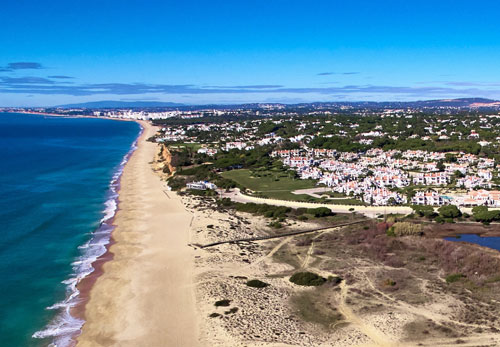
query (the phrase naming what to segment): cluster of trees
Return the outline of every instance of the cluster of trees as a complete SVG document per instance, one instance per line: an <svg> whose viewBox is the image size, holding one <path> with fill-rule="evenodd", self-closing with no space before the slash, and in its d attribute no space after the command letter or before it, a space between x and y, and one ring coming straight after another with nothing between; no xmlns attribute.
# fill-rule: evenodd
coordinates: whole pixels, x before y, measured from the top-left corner
<svg viewBox="0 0 500 347"><path fill-rule="evenodd" d="M432 220L432 219L438 223L453 222L455 218L459 218L463 215L456 205L448 205L442 206L438 209L437 214L433 206L423 205L413 205L412 208L417 216L421 217L425 217Z"/></svg>
<svg viewBox="0 0 500 347"><path fill-rule="evenodd" d="M187 168L179 168L177 172L176 171L177 175L186 176L190 176L195 180L199 181L201 180L205 180L209 181L210 180L215 179L219 176L215 173L214 174L212 167L209 165L201 165L199 166Z"/></svg>
<svg viewBox="0 0 500 347"><path fill-rule="evenodd" d="M259 125L257 132L260 135L265 135L270 133L274 133L278 130L282 128L284 126L280 123L274 123L274 122L269 120L269 121L264 122Z"/></svg>
<svg viewBox="0 0 500 347"><path fill-rule="evenodd" d="M201 164L208 161L213 161L212 166L217 169L224 170L239 168L251 168L266 167L272 164L272 160L268 155L272 149L268 146L258 146L257 148L250 150L239 150L235 149L227 152L220 152L216 155L215 159L207 156L206 154L198 154L190 147L175 150L171 150L172 156L171 165L175 167L181 172L182 167L198 164Z"/></svg>
<svg viewBox="0 0 500 347"><path fill-rule="evenodd" d="M345 152L353 152L364 151L370 147L359 143L352 141L352 138L346 137L332 136L334 137L316 137L310 141L309 146L313 148L334 149L338 151Z"/></svg>
<svg viewBox="0 0 500 347"><path fill-rule="evenodd" d="M171 176L167 181L169 186L173 191L177 191L185 187L187 182L185 177Z"/></svg>
<svg viewBox="0 0 500 347"><path fill-rule="evenodd" d="M473 130L479 133L481 139L491 140L498 136L496 131L482 128L478 125L470 128L462 123L472 120L477 115L444 115L416 113L410 118L403 117L399 118L389 117L383 118L378 115L368 115L361 117L351 114L341 114L325 116L318 114L297 116L293 118L277 115L271 119L261 119L250 112L242 117L227 115L216 117L206 117L193 120L181 119L156 120L155 123L169 125L183 125L201 123L220 124L221 131L201 131L197 129L187 129L188 136L196 136L202 143L218 141L221 133L232 135L237 135L236 131L223 131L222 124L226 122L237 122L248 128L254 127L256 123L251 121L256 119L263 120L258 126L256 134L262 136L273 132L285 139L300 134L321 134L310 141L310 147L333 149L340 151L362 151L372 148L407 150L421 150L447 152L461 151L474 154L480 154L500 159L500 154L496 146L481 147L476 140L470 140L465 137ZM430 124L439 124L441 120L446 121L437 126L447 130L449 135L454 132L461 133L463 137L459 139L457 135L450 135L450 139L440 140L437 135L426 141L419 138L430 134L425 128ZM363 145L351 140L360 133L375 130L381 125L387 135L382 137L376 137L371 145ZM218 165L224 169L237 165L252 166L252 164L232 155L220 155ZM288 149L297 147L296 143L286 141L278 146ZM338 134L341 129L347 136L331 136L331 134ZM500 124L500 120L490 119L492 125ZM445 160L451 162L457 159L450 157ZM391 138L392 135L398 135L398 139ZM415 134L417 138L409 138ZM303 123L299 129L298 123ZM357 127L353 128L354 123Z"/></svg>
<svg viewBox="0 0 500 347"><path fill-rule="evenodd" d="M352 141L352 137L341 137L337 136L331 137L325 137L319 136L311 140L309 144L312 148L319 148L334 149L343 152L353 152L364 151L371 148L380 148L386 151L391 150L399 150L403 151L410 150L419 150L445 152L460 151L472 154L479 154L483 148L475 141L469 140L461 140L435 141L431 140L425 141L419 138L406 138L402 136L396 140L386 136L375 138L371 145L365 145Z"/></svg>
<svg viewBox="0 0 500 347"><path fill-rule="evenodd" d="M178 168L192 164L192 159L194 155L191 149L189 148L181 148L183 149L176 150L171 151L172 157L170 162L173 167Z"/></svg>
<svg viewBox="0 0 500 347"><path fill-rule="evenodd" d="M219 206L236 209L237 211L250 213L258 215L262 215L268 218L284 218L293 210L289 207L279 206L275 206L266 204L246 203L240 203L231 201L228 197L218 200Z"/></svg>
<svg viewBox="0 0 500 347"><path fill-rule="evenodd" d="M472 209L472 211L474 220L486 224L488 224L494 221L499 221L500 219L500 211L496 210L488 210L488 207L484 206L477 206Z"/></svg>
<svg viewBox="0 0 500 347"><path fill-rule="evenodd" d="M447 152L460 151L473 154L483 153L490 157L499 153L489 147L482 147L474 140L464 138L473 130L479 133L481 139L491 140L498 136L495 132L478 127L472 130L459 122L441 125L449 134L456 132L462 133L463 137L459 139L457 135L445 140L440 140L437 135L426 141L419 137L428 136L429 132L425 128L430 124L437 123L444 118L449 120L451 116L443 116L423 113L415 114L410 118L382 118L378 116L357 117L348 115L326 117L320 120L322 124L316 125L316 129L321 128L321 136L311 141L313 148L323 148L336 149L340 151L350 151L363 150L369 148L381 148L385 150L397 149L402 151L409 150L421 150ZM373 131L380 124L387 136L374 138L372 144L367 146L350 144L347 139L352 139L359 133ZM323 136L338 133L340 129L348 135L342 138L334 139ZM398 135L399 139L392 139L390 135ZM355 129L351 128L352 123L358 125ZM417 134L417 138L409 138ZM489 121L495 124L495 119ZM457 118L455 114L453 119Z"/></svg>
<svg viewBox="0 0 500 347"><path fill-rule="evenodd" d="M434 207L427 205L413 205L411 206L415 214L420 217L425 217L429 219L431 219L435 218L438 214L435 212Z"/></svg>
<svg viewBox="0 0 500 347"><path fill-rule="evenodd" d="M452 219L457 218L462 216L462 214L458 207L454 205L444 205L446 206L441 206L438 210L440 216L446 219Z"/></svg>
<svg viewBox="0 0 500 347"><path fill-rule="evenodd" d="M412 208L417 216L424 217L439 223L452 222L457 218L463 217L467 218L471 217L466 213L462 214L456 205L449 205L441 206L436 212L432 206L422 205L413 205ZM477 206L472 209L472 216L475 221L480 222L484 224L488 224L496 221L500 221L500 210L489 210L487 206Z"/></svg>
<svg viewBox="0 0 500 347"><path fill-rule="evenodd" d="M311 208L303 208L293 209L289 207L264 204L248 203L240 203L231 201L229 198L223 198L218 201L218 205L223 207L236 209L237 211L250 213L263 216L267 218L282 220L287 217L296 216L302 216L306 214L312 215L316 218L320 218L335 215L330 209L325 207Z"/></svg>
<svg viewBox="0 0 500 347"><path fill-rule="evenodd" d="M380 138L376 138L370 147L377 148L381 148L385 150L392 150L394 149L403 151L410 150L419 150L443 152L462 151L466 153L479 154L481 150L481 146L474 141L466 140L460 140L434 141L425 141L419 138L414 138L410 139L402 137L399 139L395 140L388 137L382 137Z"/></svg>
<svg viewBox="0 0 500 347"><path fill-rule="evenodd" d="M252 150L247 151L245 150L241 151L236 149L228 152L218 154L214 163L213 162L214 167L222 170L226 170L236 168L251 168L266 167L271 165L272 161L268 154L272 150L266 146L259 146Z"/></svg>
<svg viewBox="0 0 500 347"><path fill-rule="evenodd" d="M307 213L312 215L317 218L319 218L333 215L333 213L329 208L325 207L319 207L317 208L313 208L307 209Z"/></svg>

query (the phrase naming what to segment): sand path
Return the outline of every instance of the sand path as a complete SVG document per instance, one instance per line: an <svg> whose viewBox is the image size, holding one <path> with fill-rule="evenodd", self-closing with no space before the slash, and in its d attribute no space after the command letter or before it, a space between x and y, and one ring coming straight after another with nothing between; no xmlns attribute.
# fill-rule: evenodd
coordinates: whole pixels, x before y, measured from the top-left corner
<svg viewBox="0 0 500 347"><path fill-rule="evenodd" d="M112 233L116 243L109 248L115 257L103 266L104 274L98 278L90 293L90 299L85 308L85 323L77 346L198 346L198 324L192 280L194 269L194 250L187 246L189 239L189 226L192 216L184 208L178 196L164 192L164 187L158 176L152 171L150 164L157 149L156 144L145 141L156 132L153 127L143 122L144 132L141 137L138 148L126 166L121 181L119 209L115 219L116 230Z"/></svg>
<svg viewBox="0 0 500 347"><path fill-rule="evenodd" d="M346 321L356 326L356 328L370 339L374 343L365 346L391 346L395 347L400 345L394 341L388 336L374 326L366 322L360 317L353 312L351 308L349 308L346 302L348 290L348 286L344 279L340 284L340 296L338 308L339 312L343 315Z"/></svg>
<svg viewBox="0 0 500 347"><path fill-rule="evenodd" d="M379 294L388 300L393 303L393 307L398 309L403 312L411 314L415 316L419 316L435 322L439 324L446 323L457 325L483 329L487 331L490 327L489 325L481 324L465 323L451 318L447 315L436 312L436 308L434 305L433 309L429 309L425 307L418 307L396 299L385 293L377 289L375 285L371 279L365 274L365 278L366 282L370 287L373 291ZM442 304L445 309L449 303L444 302Z"/></svg>
<svg viewBox="0 0 500 347"><path fill-rule="evenodd" d="M266 260L272 259L273 255L281 249L281 247L282 247L293 239L293 236L289 236L284 239L280 242L267 254L257 259L247 266L242 269L247 269L255 266Z"/></svg>

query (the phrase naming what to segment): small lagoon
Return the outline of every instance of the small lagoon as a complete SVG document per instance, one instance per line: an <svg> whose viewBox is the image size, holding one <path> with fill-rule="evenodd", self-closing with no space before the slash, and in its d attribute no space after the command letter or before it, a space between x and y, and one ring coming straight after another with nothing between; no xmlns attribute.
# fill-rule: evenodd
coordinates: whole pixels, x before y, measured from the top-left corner
<svg viewBox="0 0 500 347"><path fill-rule="evenodd" d="M474 234L461 234L456 237L446 237L445 240L452 241L467 242L476 244L493 249L500 251L500 237L482 237L478 235Z"/></svg>

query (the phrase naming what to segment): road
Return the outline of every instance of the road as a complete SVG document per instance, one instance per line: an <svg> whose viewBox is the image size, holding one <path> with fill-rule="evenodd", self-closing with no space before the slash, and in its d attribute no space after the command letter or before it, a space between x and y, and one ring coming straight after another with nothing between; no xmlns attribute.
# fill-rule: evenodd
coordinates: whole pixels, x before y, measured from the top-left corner
<svg viewBox="0 0 500 347"><path fill-rule="evenodd" d="M221 197L229 198L233 201L243 203L249 203L249 202L279 206L285 206L295 208L309 208L326 207L337 213L347 213L356 212L371 218L374 218L381 214L401 214L405 215L413 212L412 208L405 206L360 206L342 205L323 203L302 202L282 200L262 198L255 197L242 194L239 189L235 189L229 192L222 192Z"/></svg>

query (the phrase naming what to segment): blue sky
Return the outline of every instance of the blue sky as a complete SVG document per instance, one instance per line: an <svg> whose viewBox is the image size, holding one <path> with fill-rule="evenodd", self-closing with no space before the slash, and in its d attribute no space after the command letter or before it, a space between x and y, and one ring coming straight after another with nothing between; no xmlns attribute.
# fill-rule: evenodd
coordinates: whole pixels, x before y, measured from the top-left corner
<svg viewBox="0 0 500 347"><path fill-rule="evenodd" d="M453 0L428 1L290 0L174 1L98 0L18 0L3 2L0 12L0 106L46 106L97 100L146 100L178 102L188 104L261 102L285 102L381 100L412 100L459 97L484 97L500 99L500 27L498 23L499 1L471 1Z"/></svg>

